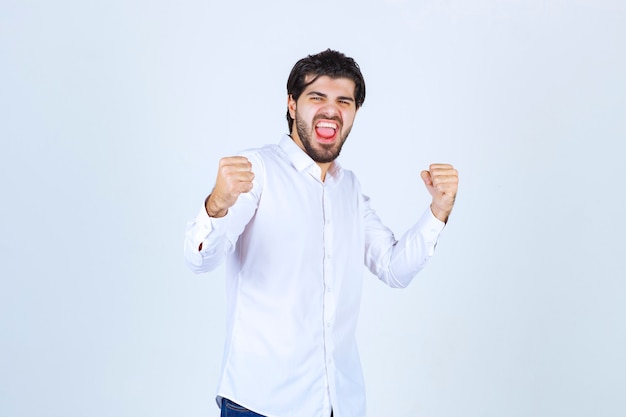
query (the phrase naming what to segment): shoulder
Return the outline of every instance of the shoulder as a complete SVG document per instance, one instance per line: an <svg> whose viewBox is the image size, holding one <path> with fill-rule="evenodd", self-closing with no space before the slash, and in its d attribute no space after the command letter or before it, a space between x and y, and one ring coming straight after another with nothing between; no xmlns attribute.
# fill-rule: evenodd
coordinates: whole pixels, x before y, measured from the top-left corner
<svg viewBox="0 0 626 417"><path fill-rule="evenodd" d="M274 169L271 167L275 167L280 159L280 147L274 144L270 144L261 147L245 149L238 152L238 155L246 157L252 165L252 170L255 175L255 186L263 187L267 177Z"/></svg>
<svg viewBox="0 0 626 417"><path fill-rule="evenodd" d="M246 157L254 166L260 167L264 166L268 159L271 159L277 152L278 145L266 145L261 147L245 149L238 152L237 151L237 155Z"/></svg>
<svg viewBox="0 0 626 417"><path fill-rule="evenodd" d="M357 176L353 171L342 167L341 165L337 165L336 175L337 175L339 179L339 183L349 187L354 188L360 191L361 186Z"/></svg>
<svg viewBox="0 0 626 417"><path fill-rule="evenodd" d="M269 159L274 157L279 154L280 150L278 145L273 144L269 144L264 146L255 148L251 148L239 151L238 154L252 160L260 161Z"/></svg>

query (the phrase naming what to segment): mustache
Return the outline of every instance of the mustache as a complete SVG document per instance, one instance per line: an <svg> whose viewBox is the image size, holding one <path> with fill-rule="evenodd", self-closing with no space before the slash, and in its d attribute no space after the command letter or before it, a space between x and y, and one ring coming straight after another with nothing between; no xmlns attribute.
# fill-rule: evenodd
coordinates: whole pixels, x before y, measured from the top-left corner
<svg viewBox="0 0 626 417"><path fill-rule="evenodd" d="M339 116L335 115L336 116L332 116L325 114L320 114L313 119L313 124L315 124L318 120L323 119L337 122L340 126L341 125L343 124L342 120Z"/></svg>

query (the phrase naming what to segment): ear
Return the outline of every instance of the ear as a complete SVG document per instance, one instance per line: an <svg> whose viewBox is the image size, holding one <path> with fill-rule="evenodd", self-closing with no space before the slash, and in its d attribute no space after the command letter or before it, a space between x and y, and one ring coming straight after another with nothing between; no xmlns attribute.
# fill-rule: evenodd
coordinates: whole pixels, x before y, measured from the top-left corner
<svg viewBox="0 0 626 417"><path fill-rule="evenodd" d="M291 118L295 120L296 112L296 102L293 98L291 94L289 95L288 96L288 110Z"/></svg>

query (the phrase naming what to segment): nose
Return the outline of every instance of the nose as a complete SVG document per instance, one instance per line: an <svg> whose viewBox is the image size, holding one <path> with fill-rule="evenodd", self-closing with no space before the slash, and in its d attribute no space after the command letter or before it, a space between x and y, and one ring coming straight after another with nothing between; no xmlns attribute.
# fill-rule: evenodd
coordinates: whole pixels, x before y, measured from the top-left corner
<svg viewBox="0 0 626 417"><path fill-rule="evenodd" d="M320 111L320 115L328 119L334 119L339 117L340 113L338 106L335 103L329 102L322 107Z"/></svg>

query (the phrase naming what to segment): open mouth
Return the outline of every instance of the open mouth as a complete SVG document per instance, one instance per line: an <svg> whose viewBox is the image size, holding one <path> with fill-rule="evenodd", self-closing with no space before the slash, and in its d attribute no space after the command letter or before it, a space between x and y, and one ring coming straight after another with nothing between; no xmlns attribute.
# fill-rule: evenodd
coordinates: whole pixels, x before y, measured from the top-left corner
<svg viewBox="0 0 626 417"><path fill-rule="evenodd" d="M319 121L315 126L315 131L319 139L323 141L333 141L337 133L338 129L338 124L334 122L324 121Z"/></svg>

